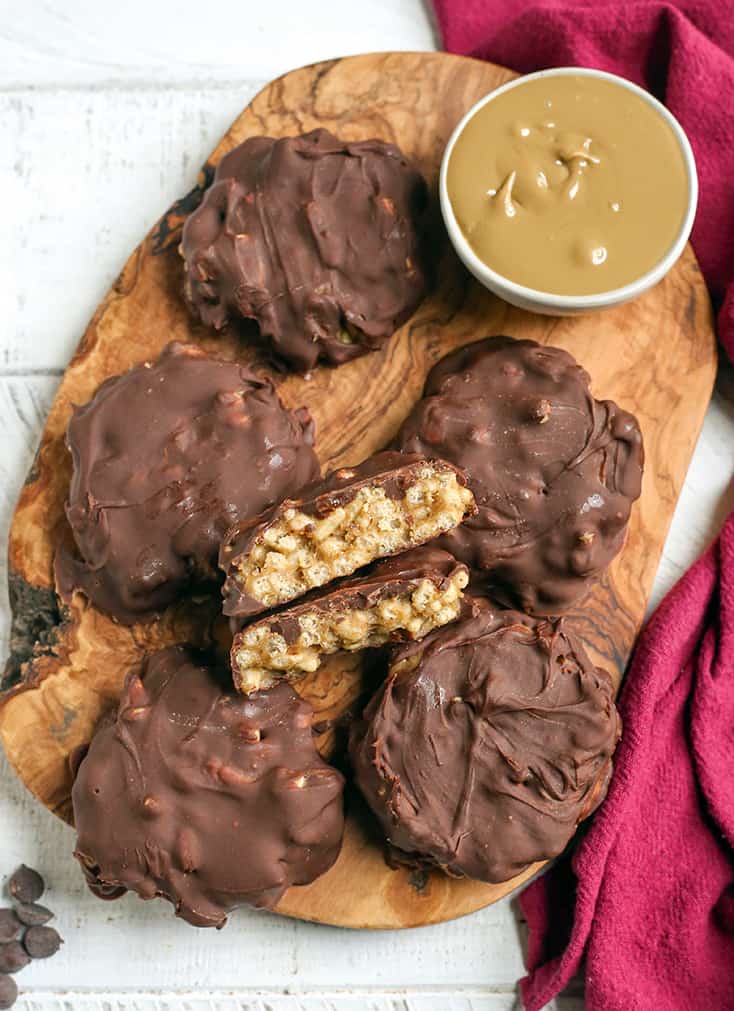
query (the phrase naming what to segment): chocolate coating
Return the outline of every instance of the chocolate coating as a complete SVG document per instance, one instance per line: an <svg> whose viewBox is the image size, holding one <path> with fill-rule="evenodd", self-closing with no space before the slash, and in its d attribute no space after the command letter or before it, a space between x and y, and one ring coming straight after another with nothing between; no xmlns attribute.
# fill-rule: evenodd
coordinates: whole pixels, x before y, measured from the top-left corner
<svg viewBox="0 0 734 1011"><path fill-rule="evenodd" d="M75 588L81 589L94 605L125 625L154 616L190 586L215 579L217 551L225 531L238 520L255 515L314 478L320 470L313 449L313 426L306 411L287 411L269 382L239 365L210 358L195 347L171 343L156 362L138 366L103 383L89 403L76 409L68 426L67 443L73 457L73 472L66 512L78 553L63 543L55 555L58 592L67 600Z"/></svg>
<svg viewBox="0 0 734 1011"><path fill-rule="evenodd" d="M23 931L23 923L17 915L15 910L8 908L0 908L0 944L5 944L17 939Z"/></svg>
<svg viewBox="0 0 734 1011"><path fill-rule="evenodd" d="M423 640L394 650L387 681L351 732L350 751L357 783L401 860L438 865L450 873L492 882L506 881L534 862L560 854L580 822L596 808L606 794L620 723L613 701L613 682L605 671L595 668L563 620L537 620L518 613L486 607L473 616L432 633Z"/></svg>
<svg viewBox="0 0 734 1011"><path fill-rule="evenodd" d="M441 544L481 575L482 586L498 598L536 614L561 613L582 597L622 547L633 501L639 498L644 458L641 433L636 419L611 401L596 401L589 390L589 376L566 351L500 335L468 345L446 356L429 373L424 394L397 435L398 449L446 458L465 470L478 505L478 514L442 538Z"/></svg>
<svg viewBox="0 0 734 1011"><path fill-rule="evenodd" d="M245 698L222 690L226 675L206 667L199 655L183 647L170 647L149 658L142 676L129 675L116 716L98 729L76 775L72 795L78 839L75 852L92 891L104 898L116 898L130 888L146 899L162 895L175 905L177 914L196 926L223 926L230 911L243 904L272 907L291 884L306 884L328 870L339 853L343 828L343 777L318 756L311 732L312 708L286 685Z"/></svg>
<svg viewBox="0 0 734 1011"><path fill-rule="evenodd" d="M378 487L390 498L401 499L416 480L427 460L424 456L393 451L383 451L368 458L357 466L339 468L303 488L297 497L289 498L275 505L261 516L241 522L229 531L221 546L219 564L226 576L222 589L224 614L241 618L252 617L266 610L265 605L244 590L237 577L237 564L251 549L258 537L281 520L288 509L295 509L317 519L322 519L352 501L361 489L367 486ZM430 464L439 471L454 471L459 485L466 486L468 478L459 468L443 460L431 459ZM464 515L471 515L476 508L472 505Z"/></svg>
<svg viewBox="0 0 734 1011"><path fill-rule="evenodd" d="M181 248L185 261L185 292L190 305L204 323L220 330L234 317L254 318L275 352L300 371L310 370L320 358L336 366L381 346L412 313L425 294L426 284L415 224L427 201L425 182L395 146L376 140L344 143L322 128L303 135L278 140L267 137L252 137L223 157L199 208L185 222Z"/></svg>

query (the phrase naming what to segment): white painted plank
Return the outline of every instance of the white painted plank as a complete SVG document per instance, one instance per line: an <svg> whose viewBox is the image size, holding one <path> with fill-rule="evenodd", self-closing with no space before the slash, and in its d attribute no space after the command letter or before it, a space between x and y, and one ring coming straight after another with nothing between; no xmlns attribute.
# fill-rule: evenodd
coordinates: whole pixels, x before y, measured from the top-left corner
<svg viewBox="0 0 734 1011"><path fill-rule="evenodd" d="M339 0L298 3L288 0L245 0L202 4L189 0L128 0L123 4L85 0L68 0L64 3L39 0L1 0L0 5L0 87L21 84L43 85L65 83L92 85L113 80L211 82L273 77L294 67L326 58L389 49L434 49L435 43L429 16L422 0L373 0L355 5Z"/></svg>
<svg viewBox="0 0 734 1011"><path fill-rule="evenodd" d="M385 994L367 990L348 995L338 991L304 995L298 994L286 995L263 991L256 995L245 991L179 994L159 993L107 993L99 995L74 990L58 995L41 991L22 994L15 1011L175 1011L262 1011L513 1011L518 1007L515 992L442 992L416 993L412 991ZM583 1000L579 997L562 997L548 1005L546 1011L583 1011Z"/></svg>
<svg viewBox="0 0 734 1011"><path fill-rule="evenodd" d="M134 90L123 93L79 91L0 94L0 178L3 182L3 222L0 234L0 370L63 369L97 305L115 279L128 256L162 212L193 186L199 169L219 138L265 81L229 87L205 90Z"/></svg>
<svg viewBox="0 0 734 1011"><path fill-rule="evenodd" d="M315 996L283 996L267 992L254 996L239 992L200 995L117 994L91 995L76 991L64 996L37 993L23 995L16 1006L16 1011L175 1011L258 1011L516 1011L519 1005L514 994L496 993L460 995L443 993L416 996L414 992L384 996L364 992L345 996L339 992ZM583 1011L583 998L564 996L548 1005L545 1011Z"/></svg>

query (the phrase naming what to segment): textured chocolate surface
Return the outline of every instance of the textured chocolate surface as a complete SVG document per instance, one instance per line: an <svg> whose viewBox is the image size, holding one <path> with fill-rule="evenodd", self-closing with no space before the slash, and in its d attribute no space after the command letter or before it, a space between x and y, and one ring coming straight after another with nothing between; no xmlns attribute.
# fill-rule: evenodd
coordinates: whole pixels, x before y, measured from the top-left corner
<svg viewBox="0 0 734 1011"><path fill-rule="evenodd" d="M76 409L68 427L67 440L74 466L66 512L77 550L63 541L56 555L57 588L66 600L76 588L83 590L93 604L126 625L155 615L189 587L215 578L217 552L226 529L241 518L252 517L314 478L320 470L313 449L313 427L306 411L286 411L269 381L236 364L212 359L192 346L171 344L154 364L143 364L102 384L89 404Z"/></svg>
<svg viewBox="0 0 734 1011"><path fill-rule="evenodd" d="M255 541L282 519L288 509L296 509L317 519L322 519L353 500L363 487L380 487L389 498L402 499L415 480L427 461L423 455L386 451L373 455L357 466L338 469L306 486L298 495L275 505L261 516L241 523L230 530L221 547L219 563L226 576L222 591L224 598L224 613L229 616L250 617L263 611L265 606L242 589L237 577L237 565L250 551ZM466 475L457 467L443 460L431 459L430 464L439 471L453 471L460 485L467 486ZM465 515L472 515L472 508Z"/></svg>
<svg viewBox="0 0 734 1011"><path fill-rule="evenodd" d="M500 335L472 344L447 355L430 371L423 396L398 433L398 449L446 458L464 469L478 505L478 514L441 539L441 544L480 574L482 586L504 601L538 614L561 612L580 599L621 548L633 501L640 495L644 455L637 419L610 401L596 401L589 390L589 376L566 351Z"/></svg>
<svg viewBox="0 0 734 1011"><path fill-rule="evenodd" d="M490 882L506 881L534 862L561 853L580 820L588 816L604 798L611 773L611 759L619 734L619 719L614 706L612 681L605 671L595 668L562 619L542 620L486 606L475 615L434 632L421 642L398 647L392 655L388 679L352 730L350 750L357 783L380 822L399 860L433 863L450 872Z"/></svg>
<svg viewBox="0 0 734 1011"><path fill-rule="evenodd" d="M221 690L227 676L207 667L199 655L182 647L172 647L150 657L141 679L133 673L128 679L117 714L98 729L77 772L72 795L78 837L76 851L91 890L103 898L116 898L129 888L144 898L163 896L174 904L177 914L196 926L223 926L229 911L243 904L272 907L291 884L306 884L327 870L338 856L343 829L342 776L318 757L311 730L312 708L285 685L246 698Z"/></svg>
<svg viewBox="0 0 734 1011"><path fill-rule="evenodd" d="M343 142L322 128L303 135L278 140L267 137L252 137L223 157L201 205L185 222L181 247L185 262L185 296L203 322L220 330L234 317L254 318L275 352L298 370L307 371L320 359L337 365L379 347L410 316L425 294L426 284L415 224L427 201L425 182L395 147L379 140Z"/></svg>

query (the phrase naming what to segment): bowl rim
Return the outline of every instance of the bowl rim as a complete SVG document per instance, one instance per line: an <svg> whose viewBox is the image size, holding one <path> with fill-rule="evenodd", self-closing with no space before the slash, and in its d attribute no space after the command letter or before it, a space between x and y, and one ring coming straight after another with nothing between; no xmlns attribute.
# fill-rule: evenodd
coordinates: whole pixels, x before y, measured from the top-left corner
<svg viewBox="0 0 734 1011"><path fill-rule="evenodd" d="M540 303L555 309L595 309L628 301L647 290L663 278L682 254L691 233L697 209L699 188L695 158L689 139L679 122L666 106L644 88L617 74L588 67L565 66L546 69L516 77L489 92L468 109L452 131L443 153L439 175L439 197L442 215L450 238L465 265L484 283L505 291L519 299L531 303ZM491 268L474 251L455 217L446 181L449 160L456 142L466 125L480 109L504 93L530 81L555 76L587 76L606 80L623 87L642 98L664 119L671 128L683 157L688 184L688 202L681 226L672 244L661 259L640 277L620 287L589 294L560 294L529 287L518 283Z"/></svg>

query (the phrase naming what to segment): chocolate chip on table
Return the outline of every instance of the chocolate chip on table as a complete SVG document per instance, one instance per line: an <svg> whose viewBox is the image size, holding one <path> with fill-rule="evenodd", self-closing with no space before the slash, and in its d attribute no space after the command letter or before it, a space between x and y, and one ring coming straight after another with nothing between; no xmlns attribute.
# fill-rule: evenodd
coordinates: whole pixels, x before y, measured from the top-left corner
<svg viewBox="0 0 734 1011"><path fill-rule="evenodd" d="M14 913L20 923L27 926L37 926L44 925L53 918L54 913L44 906L34 903L22 904L18 904L15 908ZM0 940L3 940L1 930L2 920L0 919ZM2 917L3 910L0 910L0 918Z"/></svg>
<svg viewBox="0 0 734 1011"><path fill-rule="evenodd" d="M13 1006L18 996L18 990L17 985L11 977L2 973L0 976L0 1011L5 1011Z"/></svg>
<svg viewBox="0 0 734 1011"><path fill-rule="evenodd" d="M44 880L38 872L22 864L9 879L8 886L11 896L21 903L27 904L36 902L43 894L45 887Z"/></svg>
<svg viewBox="0 0 734 1011"><path fill-rule="evenodd" d="M19 937L23 927L22 923L13 909L3 907L0 911L0 943L6 943L15 940Z"/></svg>
<svg viewBox="0 0 734 1011"><path fill-rule="evenodd" d="M31 960L23 945L18 941L14 941L0 945L0 973L14 973L24 968ZM33 929L48 929L46 928L30 928Z"/></svg>
<svg viewBox="0 0 734 1011"><path fill-rule="evenodd" d="M47 958L52 956L56 953L63 942L57 931L53 928L45 926L32 926L26 931L23 942L26 951L33 959Z"/></svg>

